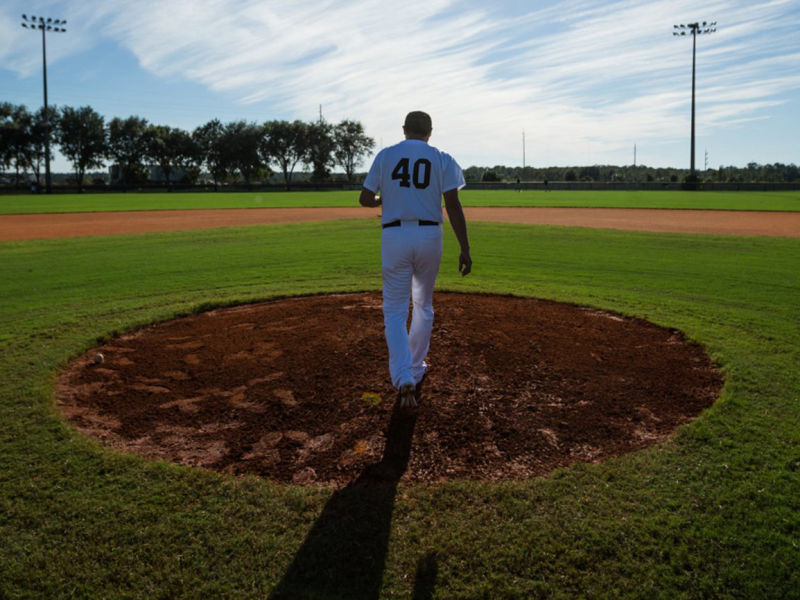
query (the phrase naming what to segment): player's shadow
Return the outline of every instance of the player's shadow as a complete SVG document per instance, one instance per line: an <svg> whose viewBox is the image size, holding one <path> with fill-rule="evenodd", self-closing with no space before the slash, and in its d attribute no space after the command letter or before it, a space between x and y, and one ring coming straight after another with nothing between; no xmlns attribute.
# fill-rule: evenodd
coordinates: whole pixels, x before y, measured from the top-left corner
<svg viewBox="0 0 800 600"><path fill-rule="evenodd" d="M383 457L378 463L368 466L354 482L333 494L308 534L282 579L270 594L270 598L328 598L373 599L379 597L385 566L393 509L398 483L408 466L412 438L417 418L416 413L400 409L396 404L388 426ZM427 555L418 566L418 581L415 587L415 597L431 597L437 569L435 556Z"/></svg>

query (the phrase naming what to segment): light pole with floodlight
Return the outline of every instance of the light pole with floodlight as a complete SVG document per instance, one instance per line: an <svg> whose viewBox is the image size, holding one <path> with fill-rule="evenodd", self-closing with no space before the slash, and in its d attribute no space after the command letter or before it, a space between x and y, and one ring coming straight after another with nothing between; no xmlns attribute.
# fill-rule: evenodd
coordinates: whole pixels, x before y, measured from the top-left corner
<svg viewBox="0 0 800 600"><path fill-rule="evenodd" d="M57 32L66 32L65 26L66 20L47 18L40 16L28 16L23 13L22 18L24 21L21 26L32 31L41 30L42 38L43 68L44 110L45 140L46 192L51 194L50 151L50 118L48 108L47 83L46 52L46 32L50 31Z"/></svg>
<svg viewBox="0 0 800 600"><path fill-rule="evenodd" d="M684 36L688 34L692 35L693 39L692 81L691 121L691 156L690 163L691 175L695 177L695 69L696 39L697 35L714 33L716 30L716 22L704 22L702 24L698 22L685 25L673 25L673 36Z"/></svg>

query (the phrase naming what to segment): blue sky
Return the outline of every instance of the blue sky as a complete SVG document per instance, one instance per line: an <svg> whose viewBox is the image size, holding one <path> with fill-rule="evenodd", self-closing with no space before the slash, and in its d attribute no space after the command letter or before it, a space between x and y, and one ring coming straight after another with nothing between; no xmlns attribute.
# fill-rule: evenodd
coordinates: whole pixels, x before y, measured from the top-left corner
<svg viewBox="0 0 800 600"><path fill-rule="evenodd" d="M98 0L4 1L0 9L0 100L37 108L42 104L41 37L20 27L22 13L68 20L67 32L47 35L49 104L92 107L107 118L135 116L189 130L214 118L224 120L317 119L321 107L326 120L359 119L380 147L400 140L404 113L418 108L430 112L435 126L431 143L453 154L462 166L522 165L524 130L526 165L631 164L636 144L638 165L689 167L692 38L673 37L673 24L717 20L717 32L697 39L697 167L710 166L800 161L800 0L610 1L406 0L402 3L373 0ZM66 161L56 160L56 170L66 170Z"/></svg>

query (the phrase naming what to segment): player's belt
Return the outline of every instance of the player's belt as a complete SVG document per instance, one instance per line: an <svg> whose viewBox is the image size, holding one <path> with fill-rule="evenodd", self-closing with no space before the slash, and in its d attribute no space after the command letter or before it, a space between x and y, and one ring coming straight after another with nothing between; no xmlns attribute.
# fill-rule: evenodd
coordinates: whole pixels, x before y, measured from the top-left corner
<svg viewBox="0 0 800 600"><path fill-rule="evenodd" d="M425 220L419 220L418 223L419 226L438 226L440 222ZM396 221L389 222L382 225L382 228L398 227L401 226L401 220L394 220Z"/></svg>

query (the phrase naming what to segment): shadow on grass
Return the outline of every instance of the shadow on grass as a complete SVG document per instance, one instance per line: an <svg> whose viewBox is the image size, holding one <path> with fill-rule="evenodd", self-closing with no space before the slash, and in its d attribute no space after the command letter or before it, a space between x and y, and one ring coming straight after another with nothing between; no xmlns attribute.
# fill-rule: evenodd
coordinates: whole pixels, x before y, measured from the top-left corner
<svg viewBox="0 0 800 600"><path fill-rule="evenodd" d="M368 466L354 482L333 494L310 531L282 579L272 591L270 598L323 598L374 599L379 597L384 573L393 509L398 483L408 466L412 438L417 418L416 413L404 410L395 405L387 430L384 454L380 462ZM418 562L413 598L432 598L438 568L435 555L429 553Z"/></svg>
<svg viewBox="0 0 800 600"><path fill-rule="evenodd" d="M438 573L438 560L435 553L430 552L419 560L415 577L415 581L412 600L426 600L432 598Z"/></svg>

